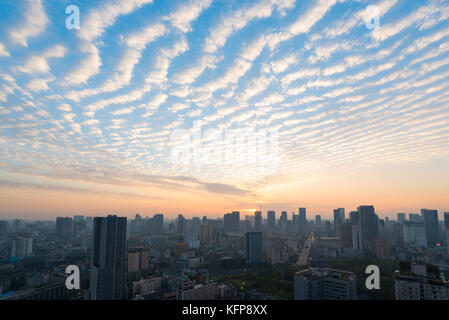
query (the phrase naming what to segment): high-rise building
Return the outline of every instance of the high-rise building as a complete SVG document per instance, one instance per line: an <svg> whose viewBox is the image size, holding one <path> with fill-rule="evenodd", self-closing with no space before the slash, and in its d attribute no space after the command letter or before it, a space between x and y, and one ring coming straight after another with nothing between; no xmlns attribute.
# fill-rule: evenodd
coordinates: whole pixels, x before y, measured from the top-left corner
<svg viewBox="0 0 449 320"><path fill-rule="evenodd" d="M81 232L86 229L86 224L85 217L82 215L75 215L73 218L73 224L72 229L74 234L79 234L77 233Z"/></svg>
<svg viewBox="0 0 449 320"><path fill-rule="evenodd" d="M424 218L424 224L426 232L427 244L428 247L435 247L440 240L439 235L438 211L434 210L422 209L421 211Z"/></svg>
<svg viewBox="0 0 449 320"><path fill-rule="evenodd" d="M333 209L334 221L334 229L337 236L339 236L340 226L341 224L345 222L345 209L343 208Z"/></svg>
<svg viewBox="0 0 449 320"><path fill-rule="evenodd" d="M106 217L94 217L94 230L93 249L90 284L90 298L93 300L115 300L126 299L128 294L126 284L127 265L126 260L126 217L119 217L110 215Z"/></svg>
<svg viewBox="0 0 449 320"><path fill-rule="evenodd" d="M5 237L7 236L8 232L8 221L4 220L1 220L0 223L0 238Z"/></svg>
<svg viewBox="0 0 449 320"><path fill-rule="evenodd" d="M149 251L148 249L140 248L131 248L128 253L128 272L139 272L143 271L148 270L149 266Z"/></svg>
<svg viewBox="0 0 449 320"><path fill-rule="evenodd" d="M200 243L204 245L204 244L208 244L213 240L214 236L214 229L212 225L204 224L202 224L200 228Z"/></svg>
<svg viewBox="0 0 449 320"><path fill-rule="evenodd" d="M425 228L424 223L408 221L404 221L402 224L403 240L406 244L411 245L418 247L427 247L427 240Z"/></svg>
<svg viewBox="0 0 449 320"><path fill-rule="evenodd" d="M155 234L159 234L163 233L164 227L164 215L162 214L154 214L151 220L151 228L150 226L151 233Z"/></svg>
<svg viewBox="0 0 449 320"><path fill-rule="evenodd" d="M262 215L261 211L256 211L255 214L255 230L257 231L261 231L262 229Z"/></svg>
<svg viewBox="0 0 449 320"><path fill-rule="evenodd" d="M93 231L93 217L89 216L90 217L86 217L86 227L88 231Z"/></svg>
<svg viewBox="0 0 449 320"><path fill-rule="evenodd" d="M449 212L445 212L444 215L444 224L445 228L444 228L445 230L449 228Z"/></svg>
<svg viewBox="0 0 449 320"><path fill-rule="evenodd" d="M409 216L409 221L417 223L424 223L424 219L423 216L420 215L415 213L410 213Z"/></svg>
<svg viewBox="0 0 449 320"><path fill-rule="evenodd" d="M274 230L276 225L275 212L276 211L268 211L267 214L267 219L268 229L270 230Z"/></svg>
<svg viewBox="0 0 449 320"><path fill-rule="evenodd" d="M434 265L426 265L421 263L411 262L400 262L400 269L395 272L395 294L396 300L449 300L449 284L440 274L439 267Z"/></svg>
<svg viewBox="0 0 449 320"><path fill-rule="evenodd" d="M375 213L373 206L360 206L356 209L359 212L360 218L361 231L363 244L363 249L365 250L374 251L375 247L375 241L379 234L378 216Z"/></svg>
<svg viewBox="0 0 449 320"><path fill-rule="evenodd" d="M446 228L445 233L446 231L446 243L448 254L449 256L449 228Z"/></svg>
<svg viewBox="0 0 449 320"><path fill-rule="evenodd" d="M11 257L23 258L32 254L33 250L33 240L31 236L31 234L24 234L16 236L12 239L11 240L11 251L10 253Z"/></svg>
<svg viewBox="0 0 449 320"><path fill-rule="evenodd" d="M359 222L359 213L356 211L351 211L349 215L349 219L351 224L358 224Z"/></svg>
<svg viewBox="0 0 449 320"><path fill-rule="evenodd" d="M404 223L402 222L406 221L406 213L397 213L397 219L398 223Z"/></svg>
<svg viewBox="0 0 449 320"><path fill-rule="evenodd" d="M281 218L280 216L279 223L280 229L282 233L286 233L287 232L288 218L286 210L281 212Z"/></svg>
<svg viewBox="0 0 449 320"><path fill-rule="evenodd" d="M351 225L352 231L352 239L353 249L356 250L363 250L363 244L362 229L360 224L353 224Z"/></svg>
<svg viewBox="0 0 449 320"><path fill-rule="evenodd" d="M321 215L316 215L315 218L315 222L316 226L320 226L321 224Z"/></svg>
<svg viewBox="0 0 449 320"><path fill-rule="evenodd" d="M331 269L327 267L311 266L310 268L297 272L294 279L294 294L295 300L357 300L356 278L354 274L350 272Z"/></svg>
<svg viewBox="0 0 449 320"><path fill-rule="evenodd" d="M19 219L14 219L12 222L12 232L15 233L21 232L25 230L24 229L25 224L23 220Z"/></svg>
<svg viewBox="0 0 449 320"><path fill-rule="evenodd" d="M258 263L262 262L263 258L262 236L262 232L247 232L245 235L245 253L246 259L248 263Z"/></svg>
<svg viewBox="0 0 449 320"><path fill-rule="evenodd" d="M341 244L343 247L344 248L353 248L353 240L352 229L352 225L350 222L346 222L340 225L340 229L339 231Z"/></svg>
<svg viewBox="0 0 449 320"><path fill-rule="evenodd" d="M72 218L68 217L57 217L56 220L56 236L60 238L66 239L71 237L72 236L73 228L73 222Z"/></svg>
<svg viewBox="0 0 449 320"><path fill-rule="evenodd" d="M239 211L234 211L231 213L225 214L223 219L224 227L225 232L238 232L240 229L240 215Z"/></svg>
<svg viewBox="0 0 449 320"><path fill-rule="evenodd" d="M299 208L299 220L301 225L306 226L307 223L306 208Z"/></svg>
<svg viewBox="0 0 449 320"><path fill-rule="evenodd" d="M186 232L186 221L182 214L180 214L178 215L177 224L177 233L182 233Z"/></svg>

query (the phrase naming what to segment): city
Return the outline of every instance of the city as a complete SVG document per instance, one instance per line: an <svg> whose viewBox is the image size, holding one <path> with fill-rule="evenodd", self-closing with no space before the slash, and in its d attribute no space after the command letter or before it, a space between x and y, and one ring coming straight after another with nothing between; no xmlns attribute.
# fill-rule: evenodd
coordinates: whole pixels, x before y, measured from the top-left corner
<svg viewBox="0 0 449 320"><path fill-rule="evenodd" d="M10 308L15 319L28 310L32 316L91 317L102 319L139 317L189 319L203 318L240 320L246 316L260 320L297 317L328 318L353 316L362 319L378 312L380 319L393 316L387 305L399 311L398 319L416 317L419 308L432 318L438 304L446 315L449 286L449 0L0 0L0 309L4 319Z"/></svg>
<svg viewBox="0 0 449 320"><path fill-rule="evenodd" d="M379 218L373 206L360 206L347 215L344 208L333 209L333 220L322 219L321 215L308 216L306 208L298 208L297 212L282 211L278 217L275 211L267 211L265 216L260 210L241 217L239 210L225 214L219 219L211 219L206 216L186 218L180 213L175 220L165 220L163 214L155 214L151 217L143 217L137 213L133 219L111 215L103 217L76 215L72 217L59 217L54 221L0 220L0 300L258 300L449 300L449 212L445 212L441 221L437 210L422 209L420 213L398 213L396 218ZM367 265L377 265L380 270L380 288L370 290L365 285ZM65 270L68 265L78 266L81 276L79 289L71 290L67 288Z"/></svg>

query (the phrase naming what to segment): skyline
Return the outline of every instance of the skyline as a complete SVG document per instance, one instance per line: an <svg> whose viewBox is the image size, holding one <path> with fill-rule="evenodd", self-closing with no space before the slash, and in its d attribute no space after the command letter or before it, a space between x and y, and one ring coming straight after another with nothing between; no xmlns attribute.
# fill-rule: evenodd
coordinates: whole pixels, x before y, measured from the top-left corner
<svg viewBox="0 0 449 320"><path fill-rule="evenodd" d="M263 209L260 211L260 208L233 209L228 212L214 215L184 214L180 212L171 215L163 212L156 212L148 214L144 212L140 212L121 214L114 212L110 212L90 215L83 212L78 212L65 215L63 214L46 218L32 217L35 219L30 219L25 217L15 216L10 217L0 216L0 220L4 219L8 220L21 219L32 221L50 221L56 218L81 216L86 217L97 217L118 216L125 217L130 220L134 219L138 215L147 218L151 218L161 213L167 221L176 221L179 215L181 215L185 218L189 219L194 218L202 218L206 217L212 220L223 220L225 215L236 211L240 213L240 221L245 221L247 217L256 217L257 212L261 212L263 221L267 221L268 217L267 215L269 211L275 211L275 220L279 220L283 211L287 212L287 219L293 221L293 215L298 215L300 207L296 207L291 210L283 210ZM409 219L409 215L412 214L422 216L421 212L423 209L428 210L436 210L438 214L438 221L442 222L446 221L444 216L449 213L449 212L440 210L433 208L421 208L412 212L407 212L403 211L392 214L383 214L378 212L373 205L376 215L381 219L388 218L396 222L398 214L405 214L407 219ZM340 209L342 208L333 208L331 213L319 214L321 213L311 212L306 207L306 221L315 221L315 216L320 216L321 221L332 221L335 219L333 210ZM359 206L360 207L373 206L369 204L363 204L351 209L343 208L347 221L349 218L349 214L354 211L357 212Z"/></svg>
<svg viewBox="0 0 449 320"><path fill-rule="evenodd" d="M449 6L442 0L319 1L271 0L247 1L196 0L184 1L141 0L117 1L62 1L55 3L24 0L0 4L0 65L0 217L33 219L69 215L150 215L154 214L221 217L228 212L262 207L264 215L267 210L288 211L306 206L309 215L331 216L333 208L344 207L348 212L363 204L373 204L379 217L394 216L399 212L418 213L421 208L435 208L441 213L449 211L449 24ZM233 162L226 164L221 156L230 150L207 133L214 128L222 139L230 129L242 133L276 130L276 145L266 140L271 152L267 158L259 145L250 142L234 154ZM71 4L80 7L80 29L68 29L66 8ZM186 139L193 152L180 163L174 162L173 151ZM195 125L202 125L201 155L195 154ZM379 26L375 27L366 22L370 15L369 5L378 9ZM218 161L209 164L207 155Z"/></svg>

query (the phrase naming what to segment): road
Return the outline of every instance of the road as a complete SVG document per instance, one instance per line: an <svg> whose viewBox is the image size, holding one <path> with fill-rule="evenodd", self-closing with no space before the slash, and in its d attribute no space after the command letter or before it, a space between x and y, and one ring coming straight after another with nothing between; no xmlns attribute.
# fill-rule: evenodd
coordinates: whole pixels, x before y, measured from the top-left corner
<svg viewBox="0 0 449 320"><path fill-rule="evenodd" d="M301 266L306 265L310 262L311 258L310 256L310 252L315 240L314 234L312 232L305 241L304 244L304 246L298 258L296 265Z"/></svg>

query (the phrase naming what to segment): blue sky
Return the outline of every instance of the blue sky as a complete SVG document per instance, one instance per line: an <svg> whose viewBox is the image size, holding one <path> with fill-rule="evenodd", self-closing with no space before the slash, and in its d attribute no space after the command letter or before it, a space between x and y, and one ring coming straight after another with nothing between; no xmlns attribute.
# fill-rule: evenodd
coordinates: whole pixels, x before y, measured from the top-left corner
<svg viewBox="0 0 449 320"><path fill-rule="evenodd" d="M1 1L0 6L0 118L0 176L3 198L8 204L4 212L18 214L45 213L34 208L60 191L60 197L70 198L69 194L100 193L98 207L109 197L147 198L149 202L160 201L157 206L143 205L132 210L164 210L164 202L173 214L184 208L169 205L172 198L192 202L187 212L203 212L205 207L217 202L217 213L236 207L250 208L261 203L274 208L295 207L297 200L319 212L330 210L331 203L320 204L319 194L340 185L352 185L362 180L371 185L342 190L343 194L331 194L336 207L356 205L347 201L372 201L387 212L394 212L404 205L412 210L426 204L448 210L449 94L449 6L447 1L305 1L283 0L245 1L192 0L188 1L133 0L125 1L30 1ZM252 165L243 160L231 165L178 165L169 160L175 142L170 136L177 128L191 133L195 121L200 120L204 129L277 129L279 137L279 162L277 171L264 170L264 164ZM66 29L66 6L75 4L80 8L80 30ZM368 28L364 22L370 5L378 7L380 25L377 29ZM405 200L420 194L422 199L406 205ZM397 202L387 196L395 192ZM23 194L11 200L10 194ZM57 205L48 211L62 210ZM366 186L366 196L360 193Z"/></svg>

